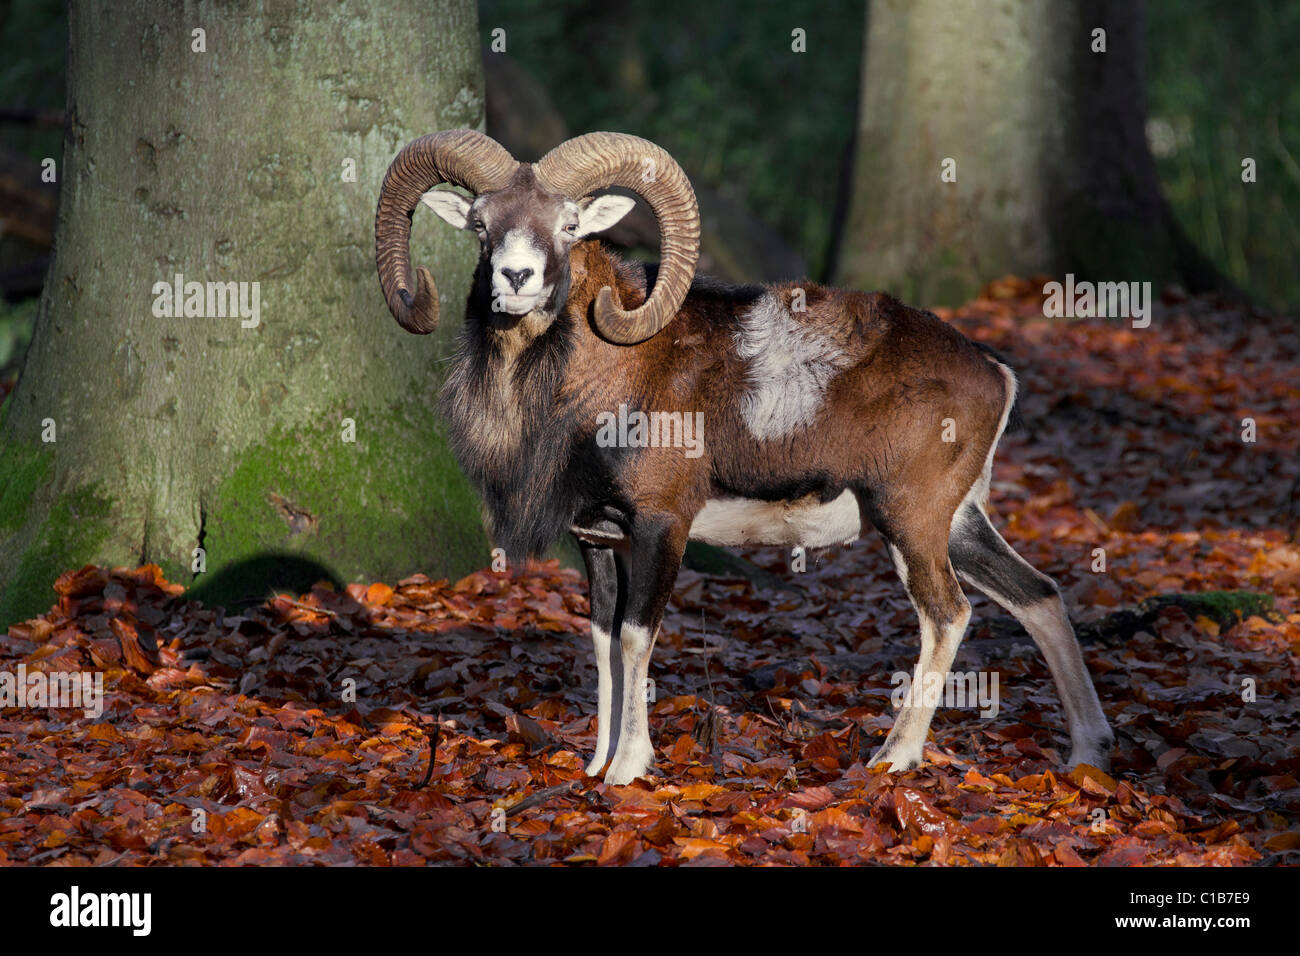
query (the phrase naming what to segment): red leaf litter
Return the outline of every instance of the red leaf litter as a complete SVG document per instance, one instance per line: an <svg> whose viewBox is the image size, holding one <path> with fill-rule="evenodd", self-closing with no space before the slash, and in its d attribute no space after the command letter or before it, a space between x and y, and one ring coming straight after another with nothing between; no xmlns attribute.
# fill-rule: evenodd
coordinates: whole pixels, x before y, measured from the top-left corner
<svg viewBox="0 0 1300 956"><path fill-rule="evenodd" d="M239 614L203 609L154 567L70 570L55 581L56 605L0 638L0 673L91 671L103 674L103 713L11 705L0 711L0 864L605 864L633 866L799 864L1075 866L1295 864L1300 858L1300 743L1294 694L1300 640L1297 478L1300 474L1300 347L1291 324L1169 294L1148 330L1111 320L1052 322L1042 318L1040 283L1006 278L945 319L1005 352L1019 371L1027 430L1004 438L989 507L1005 536L1030 562L1057 578L1080 628L1155 595L1243 589L1273 595L1274 608L1224 621L1165 605L1143 628L1115 640L1098 630L1083 648L1119 741L1110 773L1086 766L1064 773L1065 717L1043 659L1013 622L981 597L954 669L996 672L1001 696L998 716L949 707L937 712L924 768L895 775L863 766L893 722L891 674L912 669L918 644L915 614L875 538L809 555L807 571L793 574L777 549L746 553L786 582L783 590L683 570L653 657L655 771L630 786L612 787L583 774L595 740L595 675L582 577L551 562L504 574L480 571L452 584L416 575L399 582L279 597ZM1257 441L1242 441L1245 418L1254 419ZM1096 548L1105 549L1106 572L1093 571Z"/></svg>

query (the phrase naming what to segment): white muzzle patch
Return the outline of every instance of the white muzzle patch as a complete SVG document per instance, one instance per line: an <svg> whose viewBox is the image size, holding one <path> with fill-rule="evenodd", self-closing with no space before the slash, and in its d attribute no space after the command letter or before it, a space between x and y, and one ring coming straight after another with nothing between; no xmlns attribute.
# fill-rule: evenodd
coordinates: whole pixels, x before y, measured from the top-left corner
<svg viewBox="0 0 1300 956"><path fill-rule="evenodd" d="M546 264L546 251L538 248L533 237L524 231L516 229L507 234L491 255L492 275L492 292L495 308L499 311L515 315L525 314L535 308L550 290L543 286Z"/></svg>

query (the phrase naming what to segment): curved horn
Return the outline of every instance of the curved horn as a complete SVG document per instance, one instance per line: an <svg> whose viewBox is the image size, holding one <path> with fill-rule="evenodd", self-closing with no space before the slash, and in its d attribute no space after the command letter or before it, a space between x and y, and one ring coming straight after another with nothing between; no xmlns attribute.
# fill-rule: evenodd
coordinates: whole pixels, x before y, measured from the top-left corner
<svg viewBox="0 0 1300 956"><path fill-rule="evenodd" d="M418 268L418 288L412 274L409 246L411 219L423 193L444 182L463 187L475 194L504 187L519 164L506 149L484 134L466 128L425 135L405 145L390 165L382 185L375 220L376 258L381 286L389 308L396 320L408 331L425 335L437 328L439 313L437 290L432 274L425 267Z"/></svg>
<svg viewBox="0 0 1300 956"><path fill-rule="evenodd" d="M698 206L692 186L678 163L662 148L637 136L595 131L569 140L552 149L536 164L537 174L545 187L577 200L600 188L617 185L634 191L648 202L658 219L661 236L661 266L652 292L641 307L626 312L615 303L611 288L603 287L597 297L594 319L598 330L606 338L618 344L633 345L655 335L673 320L687 293L698 261L700 224Z"/></svg>

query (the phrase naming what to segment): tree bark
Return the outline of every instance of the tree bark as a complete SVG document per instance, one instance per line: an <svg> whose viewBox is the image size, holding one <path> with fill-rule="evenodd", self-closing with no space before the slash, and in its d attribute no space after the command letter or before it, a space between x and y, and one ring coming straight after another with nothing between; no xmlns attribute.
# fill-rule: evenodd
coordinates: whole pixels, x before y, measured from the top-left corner
<svg viewBox="0 0 1300 956"><path fill-rule="evenodd" d="M991 279L1005 274L1074 273L1079 279L1180 281L1194 291L1227 285L1182 235L1162 198L1145 136L1144 19L1141 0L872 0L869 9L853 196L839 255L839 283L889 291L918 304L957 304ZM956 182L940 179L945 159L955 160ZM1094 52L1094 29L1105 30L1105 52Z"/></svg>
<svg viewBox="0 0 1300 956"><path fill-rule="evenodd" d="M50 585L61 571L88 562L114 565L156 561L173 581L206 583L206 597L221 602L255 599L271 584L301 589L322 576L343 580L460 573L487 560L479 506L448 450L434 405L452 335L461 317L476 254L473 240L417 216L412 261L436 264L444 327L428 338L406 334L389 317L375 274L373 224L379 187L390 160L407 140L436 129L482 125L483 101L477 18L473 0L429 0L413 4L246 2L159 5L148 0L76 1L71 4L68 115L55 246L31 346L17 388L0 413L0 625L43 611L54 600ZM239 316L157 317L155 282L248 282L260 284L260 323L248 328ZM192 573L201 546L207 570Z"/></svg>

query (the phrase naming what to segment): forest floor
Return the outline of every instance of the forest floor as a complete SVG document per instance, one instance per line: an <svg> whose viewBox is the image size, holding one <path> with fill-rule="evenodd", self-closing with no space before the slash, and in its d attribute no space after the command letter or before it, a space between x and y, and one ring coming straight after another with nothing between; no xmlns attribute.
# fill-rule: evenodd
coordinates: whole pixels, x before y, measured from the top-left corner
<svg viewBox="0 0 1300 956"><path fill-rule="evenodd" d="M1026 429L1004 439L989 509L1014 548L1061 583L1118 742L1110 773L1083 766L1067 774L1064 713L1042 657L1015 623L980 597L955 669L998 676L998 714L941 707L922 769L896 775L863 766L893 722L891 674L914 667L918 623L879 541L809 554L802 574L776 549L746 552L782 580L780 589L683 570L653 658L655 772L628 786L608 786L582 772L595 740L595 674L582 576L551 563L503 576L484 570L452 584L423 577L280 597L234 615L200 607L154 568L70 570L54 584L52 611L0 637L0 672L101 670L104 713L9 707L0 710L0 863L66 864L236 863L733 865L738 864L1258 865L1300 863L1300 727L1295 690L1300 662L1300 553L1295 482L1300 475L1300 342L1294 324L1169 296L1147 330L1100 319L1066 324L1041 319L1041 283L1002 280L945 319L1003 351L1020 372Z"/></svg>

